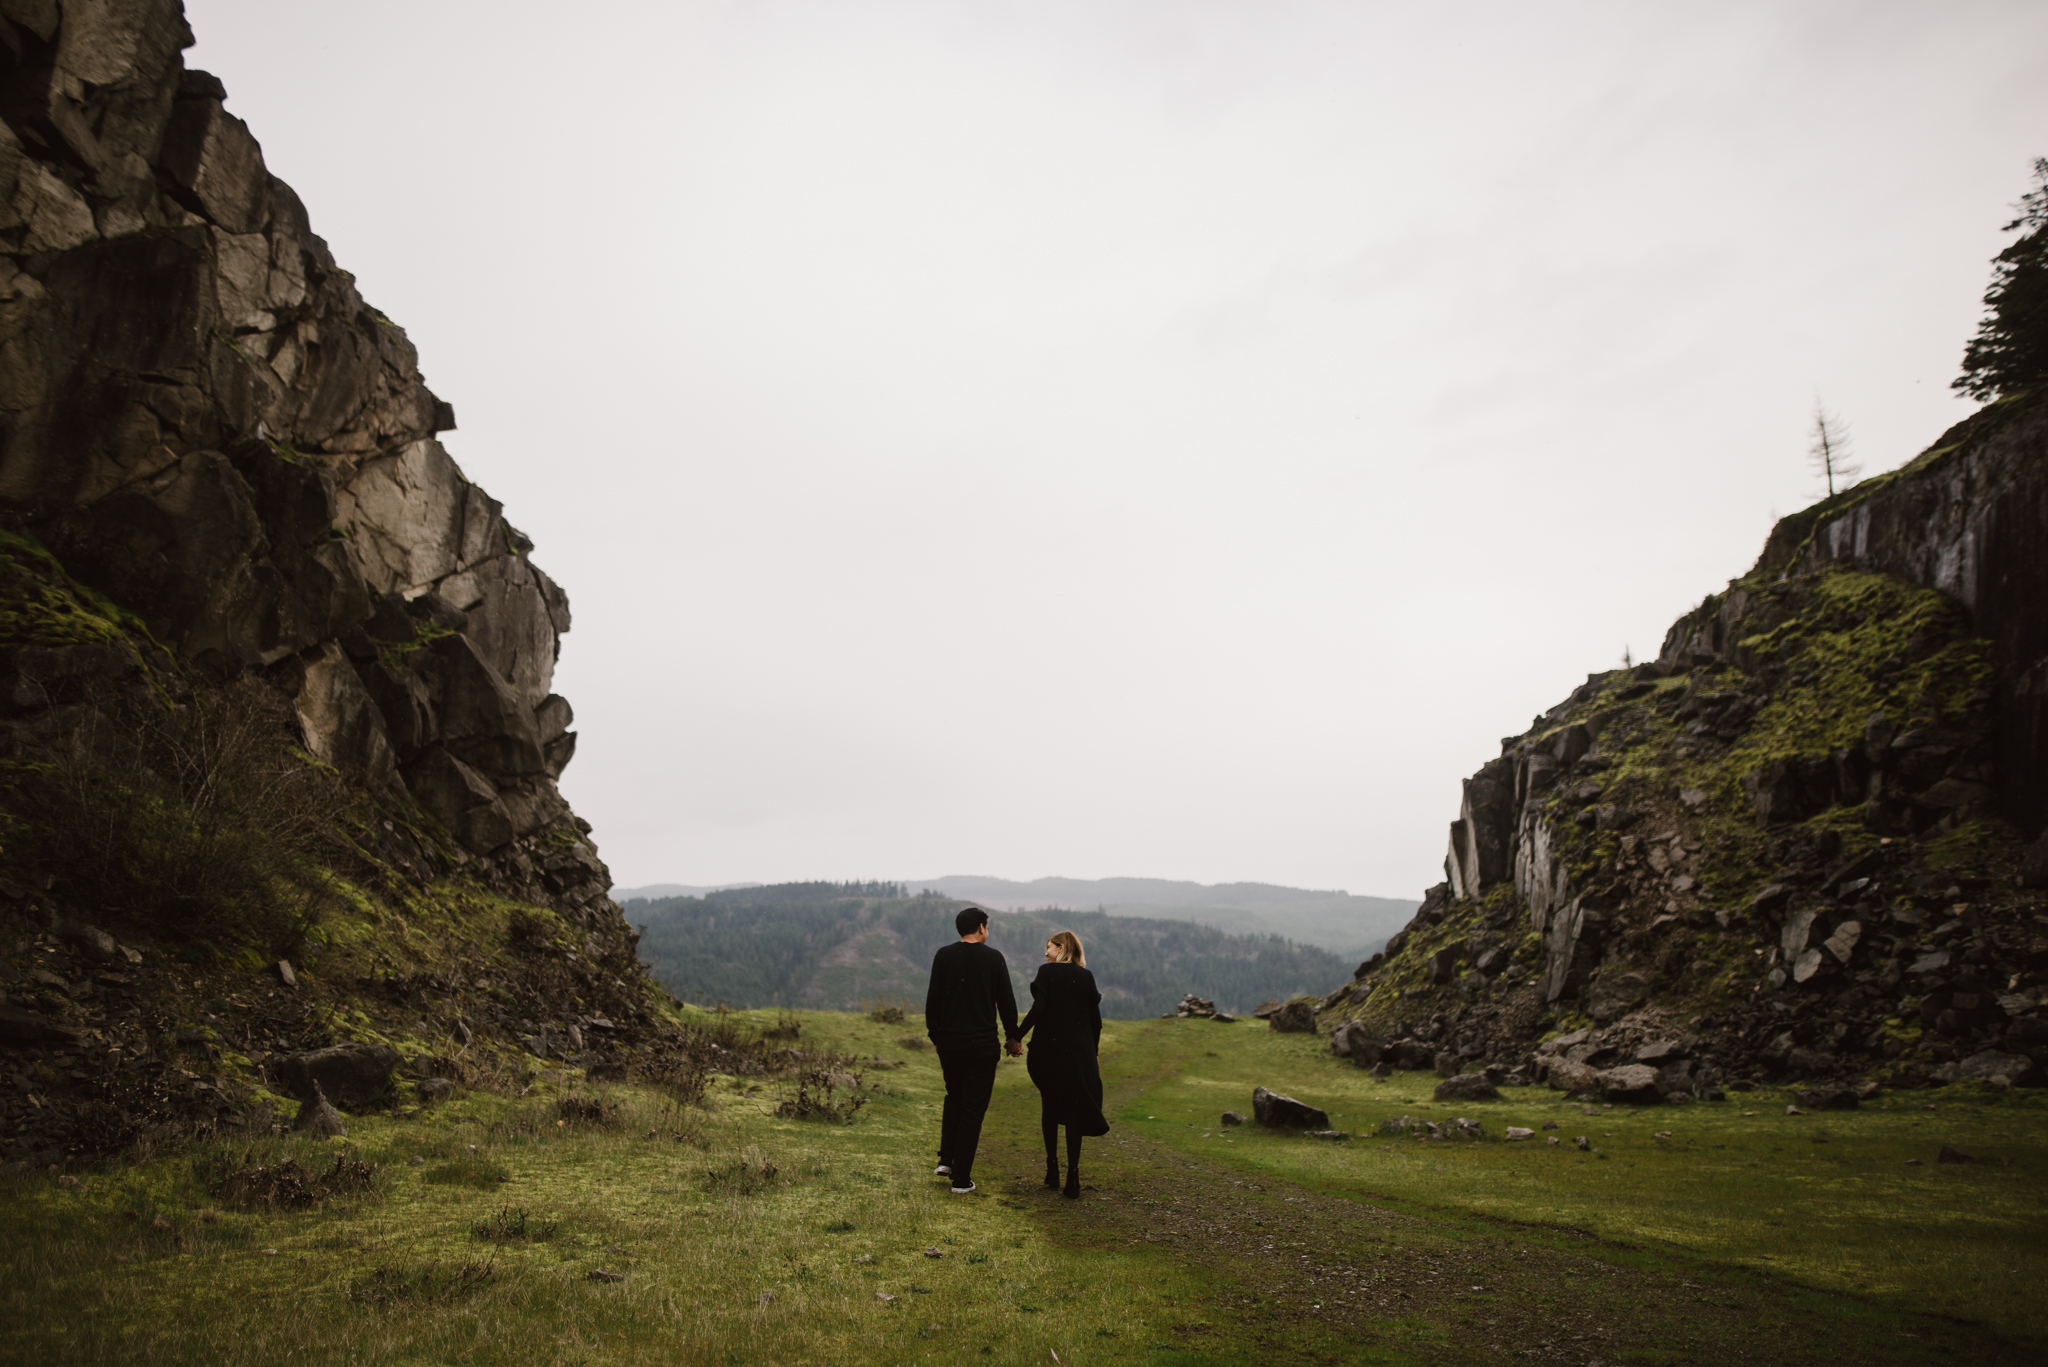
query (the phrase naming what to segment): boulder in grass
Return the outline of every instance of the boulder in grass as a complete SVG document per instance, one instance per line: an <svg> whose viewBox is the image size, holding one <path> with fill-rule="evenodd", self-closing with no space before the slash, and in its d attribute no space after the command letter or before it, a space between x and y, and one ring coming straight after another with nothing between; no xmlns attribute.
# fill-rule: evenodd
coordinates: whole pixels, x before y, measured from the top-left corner
<svg viewBox="0 0 2048 1367"><path fill-rule="evenodd" d="M2028 1056L1993 1050L1984 1050L1962 1061L1955 1069L1957 1081L1979 1080L1988 1082L2003 1076L2013 1086L2040 1086L2044 1081L2041 1069Z"/></svg>
<svg viewBox="0 0 2048 1367"><path fill-rule="evenodd" d="M306 1100L317 1091L343 1106L358 1107L382 1098L389 1090L391 1072L402 1059L397 1050L382 1044L353 1043L332 1046L283 1058L273 1065L273 1076L281 1091Z"/></svg>
<svg viewBox="0 0 2048 1367"><path fill-rule="evenodd" d="M1382 1052L1381 1060L1393 1069L1408 1070L1431 1069L1434 1063L1435 1050L1425 1042L1411 1038L1406 1038L1395 1041Z"/></svg>
<svg viewBox="0 0 2048 1367"><path fill-rule="evenodd" d="M1658 1104L1664 1099L1658 1070L1643 1064L1631 1064L1605 1070L1598 1074L1598 1086L1604 1100L1616 1104L1645 1105Z"/></svg>
<svg viewBox="0 0 2048 1367"><path fill-rule="evenodd" d="M1822 1087L1798 1091L1794 1094L1799 1104L1810 1110L1855 1109L1859 1108L1859 1098L1854 1090L1845 1088Z"/></svg>
<svg viewBox="0 0 2048 1367"><path fill-rule="evenodd" d="M1511 1126L1506 1128L1505 1137L1508 1141L1521 1141L1533 1139L1535 1132L1532 1128Z"/></svg>
<svg viewBox="0 0 2048 1367"><path fill-rule="evenodd" d="M1222 1114L1220 1123L1224 1127L1234 1127L1241 1126L1244 1122L1245 1118L1242 1113L1234 1111L1227 1111Z"/></svg>
<svg viewBox="0 0 2048 1367"><path fill-rule="evenodd" d="M311 1097L302 1103L293 1127L297 1131L309 1132L318 1138L345 1137L346 1129L340 1115L328 1101L317 1082L315 1081Z"/></svg>
<svg viewBox="0 0 2048 1367"><path fill-rule="evenodd" d="M1273 1031L1291 1033L1314 1033L1316 1012L1314 999L1301 999L1284 1004L1267 1016L1269 1027Z"/></svg>
<svg viewBox="0 0 2048 1367"><path fill-rule="evenodd" d="M1457 1102L1500 1099L1496 1088L1484 1073L1471 1073L1451 1077L1438 1084L1434 1091L1434 1100L1441 1102Z"/></svg>
<svg viewBox="0 0 2048 1367"><path fill-rule="evenodd" d="M1285 1004L1278 998L1271 998L1262 1003L1253 1010L1252 1014L1258 1019L1267 1019Z"/></svg>
<svg viewBox="0 0 2048 1367"><path fill-rule="evenodd" d="M1253 1092L1253 1111L1258 1124L1269 1127L1314 1130L1326 1130L1331 1127L1327 1112L1261 1086Z"/></svg>
<svg viewBox="0 0 2048 1367"><path fill-rule="evenodd" d="M1379 1062L1387 1046L1369 1027L1358 1021L1346 1021L1338 1025L1333 1032L1330 1046L1332 1053L1351 1061L1354 1066L1368 1068Z"/></svg>
<svg viewBox="0 0 2048 1367"><path fill-rule="evenodd" d="M1572 1094L1594 1091L1600 1087L1600 1072L1587 1064L1569 1059L1559 1058L1550 1062L1546 1076L1547 1083L1555 1089Z"/></svg>

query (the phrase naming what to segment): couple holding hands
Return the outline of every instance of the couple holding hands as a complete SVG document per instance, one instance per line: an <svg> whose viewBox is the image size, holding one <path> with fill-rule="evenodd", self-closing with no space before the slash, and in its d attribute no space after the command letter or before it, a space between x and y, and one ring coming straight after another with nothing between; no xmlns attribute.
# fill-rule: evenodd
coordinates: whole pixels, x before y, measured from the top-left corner
<svg viewBox="0 0 2048 1367"><path fill-rule="evenodd" d="M938 1053L946 1088L937 1173L950 1178L953 1195L973 1194L973 1162L1003 1048L1013 1056L1026 1053L1025 1035L1032 1034L1026 1066L1041 1095L1041 1122L1047 1161L1045 1185L1079 1198L1079 1158L1083 1137L1107 1134L1096 1053L1101 1031L1100 996L1077 935L1061 930L1045 943L1045 964L1031 984L1033 1007L1020 1024L1005 958L988 944L988 913L968 906L954 918L959 941L941 948L934 957L925 1009L928 1036ZM1057 1146L1059 1126L1067 1128L1067 1171L1062 1185Z"/></svg>

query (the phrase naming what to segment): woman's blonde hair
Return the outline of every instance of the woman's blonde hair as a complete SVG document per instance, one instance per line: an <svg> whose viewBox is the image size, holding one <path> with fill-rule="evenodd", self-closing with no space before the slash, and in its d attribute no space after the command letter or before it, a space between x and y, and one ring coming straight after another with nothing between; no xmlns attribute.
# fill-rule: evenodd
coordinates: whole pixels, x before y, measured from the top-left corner
<svg viewBox="0 0 2048 1367"><path fill-rule="evenodd" d="M1085 967L1085 952L1081 941L1075 933L1063 929L1049 937L1048 943L1058 946L1062 952L1062 961Z"/></svg>

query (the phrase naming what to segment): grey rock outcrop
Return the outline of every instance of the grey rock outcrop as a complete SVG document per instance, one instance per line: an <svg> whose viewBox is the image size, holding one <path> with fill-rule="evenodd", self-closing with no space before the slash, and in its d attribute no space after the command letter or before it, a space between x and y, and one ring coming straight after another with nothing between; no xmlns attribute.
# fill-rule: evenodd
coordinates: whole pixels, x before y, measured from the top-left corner
<svg viewBox="0 0 2048 1367"><path fill-rule="evenodd" d="M2048 385L1988 406L1911 463L1779 523L1754 568L1674 623L1656 659L1594 674L1464 782L1444 868L1413 919L1324 1002L1334 1053L1351 1058L1353 1039L1390 1040L1372 1066L1462 1072L1476 1061L1580 1095L1682 1103L1720 1098L1735 1078L1842 1088L1881 1078L1885 1085L2048 1085L2048 977L2035 930L2048 875L2048 618L2033 606L2048 599ZM1591 1022L1594 1039L1541 1048L1546 1032Z"/></svg>
<svg viewBox="0 0 2048 1367"><path fill-rule="evenodd" d="M1441 1102L1459 1102L1499 1099L1499 1091L1483 1073L1470 1073L1451 1077L1438 1084L1434 1090L1434 1100Z"/></svg>
<svg viewBox="0 0 2048 1367"><path fill-rule="evenodd" d="M396 818L385 857L425 878L463 864L505 893L554 906L608 943L629 949L631 934L606 896L610 878L555 784L576 749L569 705L551 690L561 639L572 623L566 594L531 560L531 543L443 445L454 411L428 388L407 335L359 294L211 75L182 67L192 36L177 0L47 0L8 8L0 21L17 56L0 78L0 530L48 553L69 580L131 615L135 628L116 641L17 641L0 650L0 750L18 751L47 737L68 701L164 665L151 639L195 685L252 676L280 693L297 719L305 751L347 775Z"/></svg>

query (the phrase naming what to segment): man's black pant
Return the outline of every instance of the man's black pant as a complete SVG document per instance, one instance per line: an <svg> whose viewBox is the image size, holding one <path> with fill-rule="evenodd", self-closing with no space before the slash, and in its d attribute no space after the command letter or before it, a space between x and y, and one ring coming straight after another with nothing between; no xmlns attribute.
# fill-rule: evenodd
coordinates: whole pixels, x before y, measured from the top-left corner
<svg viewBox="0 0 2048 1367"><path fill-rule="evenodd" d="M985 1114L989 1104L1002 1051L994 1042L984 1045L940 1047L939 1055L945 1086L939 1154L940 1163L950 1168L954 1187L969 1184Z"/></svg>

